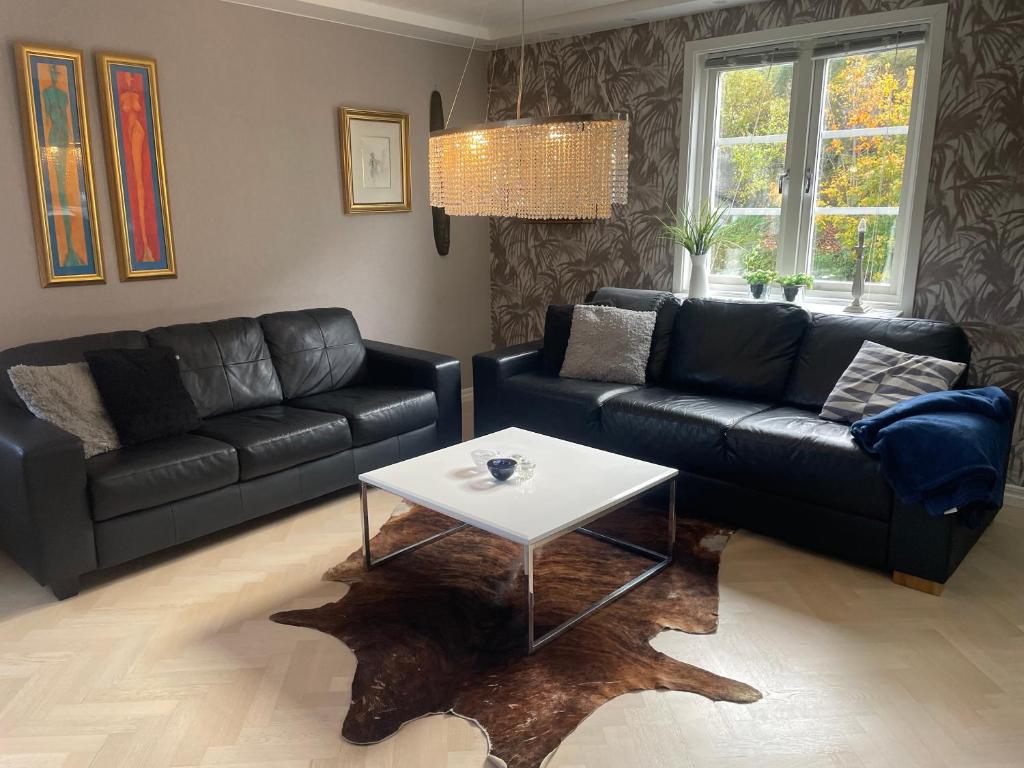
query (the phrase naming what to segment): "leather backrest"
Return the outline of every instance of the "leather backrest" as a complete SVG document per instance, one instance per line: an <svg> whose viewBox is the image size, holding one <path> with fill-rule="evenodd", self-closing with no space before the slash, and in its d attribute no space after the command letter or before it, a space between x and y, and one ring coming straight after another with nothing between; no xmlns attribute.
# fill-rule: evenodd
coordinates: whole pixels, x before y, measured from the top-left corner
<svg viewBox="0 0 1024 768"><path fill-rule="evenodd" d="M366 353L357 323L349 309L326 308L273 313L261 316L260 321L286 400L337 389L363 379Z"/></svg>
<svg viewBox="0 0 1024 768"><path fill-rule="evenodd" d="M970 349L966 335L960 327L949 323L917 319L884 318L815 313L802 342L784 397L786 404L814 411L820 411L832 389L856 355L864 341L869 340L907 353L926 355L957 362L970 363Z"/></svg>
<svg viewBox="0 0 1024 768"><path fill-rule="evenodd" d="M33 365L42 366L59 365L84 361L84 352L105 349L139 349L148 346L145 337L140 331L117 331L28 344L0 351L0 390L7 399L24 408L23 402L14 389L7 372L14 365Z"/></svg>
<svg viewBox="0 0 1024 768"><path fill-rule="evenodd" d="M231 318L213 322L175 325L151 329L145 333L151 346L168 346L178 353L183 382L194 400L200 416L204 418L220 414L277 404L282 401L282 392L259 321L253 318Z"/></svg>
<svg viewBox="0 0 1024 768"><path fill-rule="evenodd" d="M690 391L711 392L762 401L777 402L781 399L804 333L810 322L810 314L797 305L774 302L737 302L708 299L686 299L676 314L670 355L669 380L673 386Z"/></svg>
<svg viewBox="0 0 1024 768"><path fill-rule="evenodd" d="M665 378L675 318L680 305L679 299L669 292L640 289L632 289L609 287L601 287L587 297L588 303L597 303L634 311L656 311L657 315L646 372L647 384L659 383Z"/></svg>

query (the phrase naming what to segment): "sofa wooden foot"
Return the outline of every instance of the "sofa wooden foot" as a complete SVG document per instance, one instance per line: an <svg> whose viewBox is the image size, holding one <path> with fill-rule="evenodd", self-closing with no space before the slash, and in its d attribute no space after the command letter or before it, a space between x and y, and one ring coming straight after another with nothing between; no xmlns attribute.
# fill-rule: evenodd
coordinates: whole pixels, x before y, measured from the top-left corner
<svg viewBox="0 0 1024 768"><path fill-rule="evenodd" d="M933 581L898 571L892 571L892 581L899 585L936 596L941 595L944 589L944 583Z"/></svg>

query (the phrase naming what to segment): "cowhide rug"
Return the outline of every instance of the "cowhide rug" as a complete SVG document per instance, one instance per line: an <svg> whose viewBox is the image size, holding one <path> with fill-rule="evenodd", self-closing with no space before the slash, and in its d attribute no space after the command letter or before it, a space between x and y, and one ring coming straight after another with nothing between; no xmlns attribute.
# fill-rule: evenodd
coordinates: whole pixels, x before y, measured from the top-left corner
<svg viewBox="0 0 1024 768"><path fill-rule="evenodd" d="M511 768L535 768L599 705L630 690L665 689L696 693L712 699L748 704L761 698L754 688L671 658L655 650L648 641L665 628L706 635L717 628L719 555L731 532L703 522L679 520L674 564L532 655L525 655L525 625L521 546L470 527L365 572L359 550L323 577L351 585L344 598L319 608L278 613L270 618L280 623L317 629L341 640L354 652L358 661L342 737L356 744L376 743L390 736L408 721L433 713L453 713L477 722L489 734L491 755ZM535 557L536 636L617 587L651 564L644 558L574 532L545 546ZM371 542L377 556L449 527L452 520L423 508L402 506ZM665 536L664 510L626 508L601 521L603 531L652 547Z"/></svg>

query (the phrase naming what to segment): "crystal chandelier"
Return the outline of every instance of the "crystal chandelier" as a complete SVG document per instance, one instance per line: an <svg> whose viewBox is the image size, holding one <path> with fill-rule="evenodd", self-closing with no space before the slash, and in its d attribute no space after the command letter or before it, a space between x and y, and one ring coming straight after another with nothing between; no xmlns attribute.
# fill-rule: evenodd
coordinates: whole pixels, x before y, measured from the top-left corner
<svg viewBox="0 0 1024 768"><path fill-rule="evenodd" d="M583 114L538 118L519 118L522 92L525 45L525 4L523 0L523 35L521 49L517 119L484 124L460 129L445 129L430 133L429 145L430 204L454 216L494 216L533 219L610 219L613 205L627 203L629 117L624 113Z"/></svg>

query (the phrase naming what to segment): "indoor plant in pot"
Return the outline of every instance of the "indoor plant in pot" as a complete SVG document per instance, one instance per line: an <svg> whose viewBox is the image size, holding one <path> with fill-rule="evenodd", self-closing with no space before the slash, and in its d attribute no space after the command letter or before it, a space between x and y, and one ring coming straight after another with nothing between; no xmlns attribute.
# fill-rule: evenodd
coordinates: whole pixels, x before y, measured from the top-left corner
<svg viewBox="0 0 1024 768"><path fill-rule="evenodd" d="M712 208L706 199L693 213L681 209L677 212L673 223L662 222L666 237L683 246L690 255L691 265L688 296L692 298L702 298L708 296L708 274L707 255L715 245L727 244L724 235L727 224L726 215L728 209L724 207Z"/></svg>
<svg viewBox="0 0 1024 768"><path fill-rule="evenodd" d="M744 272L744 278L748 283L752 297L756 299L760 299L765 296L770 285L778 279L778 275L774 270L766 269L749 269Z"/></svg>
<svg viewBox="0 0 1024 768"><path fill-rule="evenodd" d="M806 273L797 273L793 274L780 276L777 281L782 288L786 300L791 302L796 301L802 288L806 287L809 288L813 286L813 276Z"/></svg>

